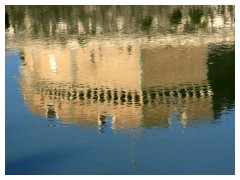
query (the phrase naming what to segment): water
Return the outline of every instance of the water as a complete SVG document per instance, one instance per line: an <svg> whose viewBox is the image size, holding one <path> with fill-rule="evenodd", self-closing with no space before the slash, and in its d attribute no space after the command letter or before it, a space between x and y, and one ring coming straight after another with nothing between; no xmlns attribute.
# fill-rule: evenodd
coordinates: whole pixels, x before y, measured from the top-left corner
<svg viewBox="0 0 240 180"><path fill-rule="evenodd" d="M6 158L5 165L7 174L75 174L79 175L142 174L172 175L177 174L235 174L235 168L235 67L235 6L230 6L6 6L5 24L6 54L6 121Z"/></svg>

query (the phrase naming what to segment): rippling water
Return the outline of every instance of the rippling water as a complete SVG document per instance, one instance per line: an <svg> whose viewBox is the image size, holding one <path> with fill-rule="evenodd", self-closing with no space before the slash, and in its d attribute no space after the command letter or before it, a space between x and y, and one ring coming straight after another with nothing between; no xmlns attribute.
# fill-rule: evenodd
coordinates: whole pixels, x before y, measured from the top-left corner
<svg viewBox="0 0 240 180"><path fill-rule="evenodd" d="M6 6L5 21L6 61L6 174L159 174L235 174L235 152L234 148L235 90L235 6L230 6Z"/></svg>

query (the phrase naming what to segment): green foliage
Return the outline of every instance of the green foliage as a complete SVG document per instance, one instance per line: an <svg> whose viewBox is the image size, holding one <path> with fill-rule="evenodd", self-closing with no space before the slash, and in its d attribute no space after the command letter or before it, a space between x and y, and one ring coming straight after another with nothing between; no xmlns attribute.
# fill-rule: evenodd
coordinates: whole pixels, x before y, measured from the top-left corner
<svg viewBox="0 0 240 180"><path fill-rule="evenodd" d="M152 24L152 22L153 18L150 16L146 16L145 18L144 16L144 20L143 18L141 24L141 29L144 30L148 30Z"/></svg>
<svg viewBox="0 0 240 180"><path fill-rule="evenodd" d="M35 23L32 27L32 32L31 32L33 37L35 37L35 38L39 36L39 29L37 28L39 28Z"/></svg>
<svg viewBox="0 0 240 180"><path fill-rule="evenodd" d="M192 22L196 24L200 24L201 20L201 18L203 15L203 13L201 9L194 7L192 8L190 8L189 11L189 15L191 19Z"/></svg>
<svg viewBox="0 0 240 180"><path fill-rule="evenodd" d="M169 17L171 25L175 25L180 24L182 17L182 13L180 9L181 8L177 8L172 11L174 12L170 14Z"/></svg>

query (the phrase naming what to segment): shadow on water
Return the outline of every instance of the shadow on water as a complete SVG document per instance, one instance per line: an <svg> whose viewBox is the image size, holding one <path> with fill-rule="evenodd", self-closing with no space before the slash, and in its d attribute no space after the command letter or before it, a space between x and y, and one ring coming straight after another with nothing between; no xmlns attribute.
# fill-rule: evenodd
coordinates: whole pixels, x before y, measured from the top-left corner
<svg viewBox="0 0 240 180"><path fill-rule="evenodd" d="M209 72L208 73L208 77L209 81L214 92L213 101L214 118L218 118L224 111L222 110L229 110L233 108L234 108L235 102L235 45L221 44L223 45L217 45L211 44L213 45L209 45L208 60L207 60Z"/></svg>
<svg viewBox="0 0 240 180"><path fill-rule="evenodd" d="M8 29L10 27L9 16L9 15L6 11L5 14L5 29Z"/></svg>
<svg viewBox="0 0 240 180"><path fill-rule="evenodd" d="M55 147L50 149L46 150L39 151L34 154L30 154L30 155L25 154L22 158L11 161L6 161L5 166L6 170L5 173L7 175L17 175L15 174L22 175L39 175L43 173L47 175L47 174L51 174L55 175L59 174L77 174L81 171L81 167L75 169L75 170L71 168L72 167L68 165L70 160L71 162L72 154L77 154L77 158L82 159L90 158L80 154L86 154L84 153L88 150L85 148L80 148L68 149L64 147ZM76 172L78 173L74 173L74 171ZM61 169L61 171L58 170ZM63 171L63 173L60 172Z"/></svg>

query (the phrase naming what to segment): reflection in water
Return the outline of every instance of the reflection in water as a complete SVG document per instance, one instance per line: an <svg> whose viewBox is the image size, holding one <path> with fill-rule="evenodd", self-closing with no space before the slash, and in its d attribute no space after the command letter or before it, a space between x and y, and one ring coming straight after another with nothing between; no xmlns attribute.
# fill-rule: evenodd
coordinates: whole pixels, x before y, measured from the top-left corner
<svg viewBox="0 0 240 180"><path fill-rule="evenodd" d="M6 47L13 47L18 46L17 40L23 37L25 38L21 45L20 59L22 63L21 72L21 91L30 108L33 113L50 118L64 119L62 123L90 125L97 125L102 133L105 127L109 125L114 129L120 128L149 127L153 126L170 127L172 117L177 116L180 124L184 126L199 123L209 123L219 116L222 110L234 106L234 11L232 6L186 6L182 7L168 6L39 6L32 7L28 6L7 6L6 11L12 15L6 14ZM221 83L223 79L230 85L226 86ZM15 42L10 38L15 34ZM218 71L224 67L226 71ZM223 43L231 45L217 45ZM14 33L10 33L11 27ZM231 86L230 90L225 88ZM221 79L216 79L220 75Z"/></svg>
<svg viewBox="0 0 240 180"><path fill-rule="evenodd" d="M7 6L6 11L10 16L9 20L16 35L24 34L33 39L45 38L57 41L64 45L72 37L68 35L74 35L81 46L88 43L89 39L100 37L102 38L106 36L109 38L119 35L127 35L131 34L132 38L138 36L142 36L148 29L148 33L152 35L157 34L161 34L163 35L177 33L200 33L199 30L209 33L219 32L225 29L230 30L229 33L234 34L230 29L234 30L234 6ZM172 29L172 25L177 26L177 28ZM153 41L159 41L156 37Z"/></svg>
<svg viewBox="0 0 240 180"><path fill-rule="evenodd" d="M166 127L170 126L172 113L177 111L180 124L185 125L195 123L203 123L211 120L214 114L212 104L212 100L214 92L208 79L207 52L206 47L159 47L147 49L138 49L138 44L132 44L132 54L129 54L128 49L122 50L116 45L105 42L101 42L102 44L91 45L90 47L71 49L63 49L60 51L52 45L51 49L39 46L36 51L35 46L25 46L24 48L26 65L21 67L21 73L22 77L21 86L22 92L32 111L37 114L64 119L63 123L95 125L99 124L103 128L106 122L106 116L112 117L112 128L126 128L142 126L154 126L156 125ZM102 59L100 53L96 53L96 60L93 67L91 56L87 53L99 48L101 46ZM110 45L111 53L107 50ZM116 54L113 59L111 54Z"/></svg>
<svg viewBox="0 0 240 180"><path fill-rule="evenodd" d="M5 14L5 29L8 29L10 27L9 16L7 12Z"/></svg>
<svg viewBox="0 0 240 180"><path fill-rule="evenodd" d="M221 114L225 111L234 107L235 103L235 49L235 45L224 44L220 45L216 45L212 44L213 45L209 45L208 62L209 73L208 74L208 78L211 84L211 86L215 94L215 96L213 96L213 104L214 116L215 118L219 118Z"/></svg>
<svg viewBox="0 0 240 180"><path fill-rule="evenodd" d="M6 64L6 174L234 174L234 125L235 97L234 93L235 53L235 6L230 6L6 6L5 22ZM15 75L20 77L18 83L9 77ZM26 111L25 103L30 110Z"/></svg>
<svg viewBox="0 0 240 180"><path fill-rule="evenodd" d="M193 7L194 8L190 8L189 11L189 15L191 19L191 21L195 24L200 24L201 23L201 19L203 15L203 11L199 8Z"/></svg>
<svg viewBox="0 0 240 180"><path fill-rule="evenodd" d="M170 22L173 26L174 25L180 24L182 17L182 13L180 8L175 8L177 9L174 9L172 13L170 15Z"/></svg>
<svg viewBox="0 0 240 180"><path fill-rule="evenodd" d="M149 29L152 24L152 22L153 18L150 16L146 16L148 17L144 17L142 20L142 24L141 25L142 30L149 30Z"/></svg>

